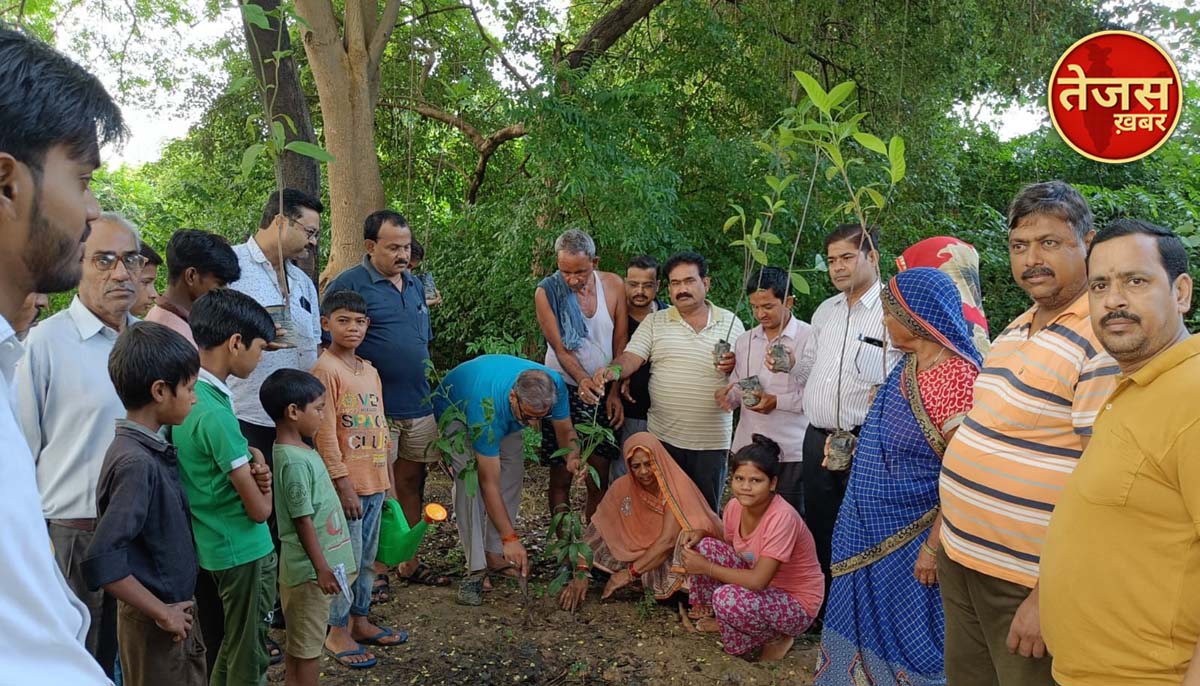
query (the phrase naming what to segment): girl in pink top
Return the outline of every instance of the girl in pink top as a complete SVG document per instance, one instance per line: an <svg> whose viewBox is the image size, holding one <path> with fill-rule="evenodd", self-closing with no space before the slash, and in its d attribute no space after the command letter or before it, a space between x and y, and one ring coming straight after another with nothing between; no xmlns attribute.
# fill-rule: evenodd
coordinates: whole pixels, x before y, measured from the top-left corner
<svg viewBox="0 0 1200 686"><path fill-rule="evenodd" d="M824 579L816 555L813 538L796 510L775 492L780 466L780 446L762 434L754 434L751 442L732 457L732 497L723 512L726 543L697 530L683 533L683 562L690 577L690 601L699 631L720 632L726 653L743 656L762 646L761 660L780 660L791 647L794 637L804 632L816 617L824 596Z"/></svg>

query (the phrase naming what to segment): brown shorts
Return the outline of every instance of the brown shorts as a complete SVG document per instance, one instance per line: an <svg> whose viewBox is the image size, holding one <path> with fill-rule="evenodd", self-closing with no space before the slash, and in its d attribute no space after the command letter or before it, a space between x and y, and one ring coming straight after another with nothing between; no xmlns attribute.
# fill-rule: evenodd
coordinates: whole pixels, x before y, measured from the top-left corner
<svg viewBox="0 0 1200 686"><path fill-rule="evenodd" d="M324 594L314 580L290 587L280 585L280 600L284 615L287 629L284 649L287 654L298 659L315 659L321 656L324 644L333 596ZM350 576L351 584L356 574Z"/></svg>
<svg viewBox="0 0 1200 686"><path fill-rule="evenodd" d="M401 458L412 462L427 463L437 462L442 459L442 454L434 444L438 439L438 431L436 419L431 415L410 419L401 419L387 418L390 435L389 464Z"/></svg>

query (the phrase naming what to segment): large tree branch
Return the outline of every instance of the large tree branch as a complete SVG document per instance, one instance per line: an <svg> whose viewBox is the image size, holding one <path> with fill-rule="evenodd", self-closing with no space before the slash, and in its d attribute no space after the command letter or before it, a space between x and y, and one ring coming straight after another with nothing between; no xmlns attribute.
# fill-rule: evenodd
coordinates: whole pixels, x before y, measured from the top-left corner
<svg viewBox="0 0 1200 686"><path fill-rule="evenodd" d="M391 101L394 106L413 111L427 118L439 121L461 131L470 140L472 147L479 151L487 145L487 139L473 126L460 117L456 116L432 106L427 103L415 101L410 102L398 101Z"/></svg>
<svg viewBox="0 0 1200 686"><path fill-rule="evenodd" d="M310 61L325 60L325 71L330 71L337 67L338 54L344 54L344 45L341 40L341 35L337 28L337 19L334 15L334 6L327 0L296 0L296 11L312 28L311 32L301 28L301 37L306 47L311 46L306 52ZM336 46L335 52L324 48Z"/></svg>
<svg viewBox="0 0 1200 686"><path fill-rule="evenodd" d="M532 86L528 81L505 56L502 50L494 41L482 23L474 6L470 4L467 5L473 18L479 33L483 40L496 55L506 69L514 78L520 82L526 91L532 90Z"/></svg>
<svg viewBox="0 0 1200 686"><path fill-rule="evenodd" d="M634 26L639 21L648 16L653 9L666 0L622 0L619 5L604 15L593 24L576 45L566 56L565 60L571 69L589 68L596 58L602 54Z"/></svg>
<svg viewBox="0 0 1200 686"><path fill-rule="evenodd" d="M368 51L370 57L372 69L378 69L387 44L396 25L401 7L401 0L388 0L383 12L371 38Z"/></svg>
<svg viewBox="0 0 1200 686"><path fill-rule="evenodd" d="M344 14L344 37L347 54L366 54L367 50L368 30L368 14L373 22L375 13L374 2L368 4L368 0L346 0Z"/></svg>
<svg viewBox="0 0 1200 686"><path fill-rule="evenodd" d="M488 163L491 157L504 142L526 135L526 130L523 123L517 123L503 128L487 137L483 149L479 149L479 156L476 167L468 187L465 201L469 204L475 204L478 193L484 181Z"/></svg>

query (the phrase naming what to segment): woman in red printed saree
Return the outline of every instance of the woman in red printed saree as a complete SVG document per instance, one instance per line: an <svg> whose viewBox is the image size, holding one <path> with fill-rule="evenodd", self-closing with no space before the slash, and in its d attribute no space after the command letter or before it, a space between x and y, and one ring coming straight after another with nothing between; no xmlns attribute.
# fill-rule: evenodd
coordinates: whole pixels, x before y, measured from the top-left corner
<svg viewBox="0 0 1200 686"><path fill-rule="evenodd" d="M602 595L605 599L618 589L638 580L660 600L668 598L683 587L686 577L677 558L677 539L682 531L700 529L720 539L723 531L721 521L708 505L697 487L674 461L658 439L648 432L633 434L624 444L628 473L611 484L584 533L584 539L593 550L593 566L611 575ZM560 594L560 605L565 609L573 609L579 605L587 589L587 579L578 579L569 583Z"/></svg>

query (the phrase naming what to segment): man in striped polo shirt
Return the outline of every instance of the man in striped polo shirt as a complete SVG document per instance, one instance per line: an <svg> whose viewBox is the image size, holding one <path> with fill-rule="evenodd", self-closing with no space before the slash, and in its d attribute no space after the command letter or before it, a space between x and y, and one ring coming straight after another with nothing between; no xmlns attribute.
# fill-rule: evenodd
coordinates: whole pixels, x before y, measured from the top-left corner
<svg viewBox="0 0 1200 686"><path fill-rule="evenodd" d="M649 385L651 402L648 414L648 428L663 444L676 462L695 483L711 507L719 511L732 435L732 418L716 401L714 393L725 385L734 364L734 354L726 352L714 365L714 346L719 340L731 344L744 333L744 325L732 312L716 306L706 298L711 283L705 258L694 252L682 252L671 256L665 267L672 306L647 316L620 355L611 364L596 371L592 378L580 380L580 394L586 402L595 403L605 383L634 374L643 364L653 363Z"/></svg>
<svg viewBox="0 0 1200 686"><path fill-rule="evenodd" d="M945 669L948 683L957 686L1053 686L1050 661L1041 636L1038 602L1039 561L1052 511L1089 438L1096 413L1114 387L1118 368L1092 332L1087 292L1086 251L1093 235L1091 211L1083 197L1066 182L1054 181L1025 186L1008 210L1010 264L1014 278L1036 303L997 336L974 385L974 406L945 451L940 487L943 520L937 569L945 611Z"/></svg>

